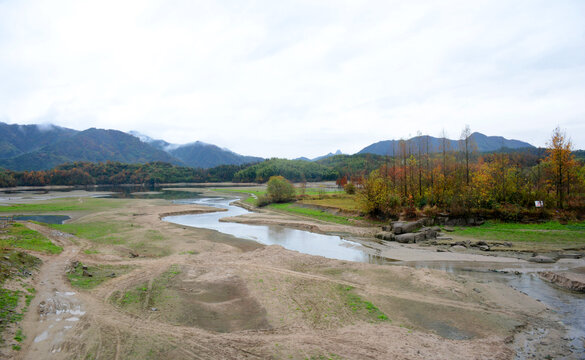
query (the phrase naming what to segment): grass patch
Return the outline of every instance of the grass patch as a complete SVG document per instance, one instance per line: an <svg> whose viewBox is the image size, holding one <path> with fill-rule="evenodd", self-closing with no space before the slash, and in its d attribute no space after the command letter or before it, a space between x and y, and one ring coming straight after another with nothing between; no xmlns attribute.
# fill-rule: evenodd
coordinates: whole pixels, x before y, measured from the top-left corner
<svg viewBox="0 0 585 360"><path fill-rule="evenodd" d="M80 289L89 290L98 286L108 280L127 273L134 268L131 266L97 265L91 266L87 266L85 272L93 276L84 276L84 265L78 261L74 267L70 268L67 277L71 284L73 286Z"/></svg>
<svg viewBox="0 0 585 360"><path fill-rule="evenodd" d="M18 248L52 254L56 254L61 253L63 249L61 247L54 244L47 238L43 235L36 231L29 229L22 224L17 223L13 223L0 232L0 246L11 248Z"/></svg>
<svg viewBox="0 0 585 360"><path fill-rule="evenodd" d="M22 329L18 329L15 334L14 339L15 340L20 343L21 342L27 337L23 334Z"/></svg>
<svg viewBox="0 0 585 360"><path fill-rule="evenodd" d="M310 217L318 220L336 223L338 224L349 225L351 224L347 217L332 214L324 210L320 210L301 207L292 203L280 203L276 204L271 204L267 207L274 209L294 214L299 215Z"/></svg>
<svg viewBox="0 0 585 360"><path fill-rule="evenodd" d="M41 260L35 257L19 251L14 250L0 249L0 285L0 345L4 342L2 334L6 328L11 324L19 322L23 318L23 313L27 311L30 304L35 295L36 291L33 287L26 287L25 281L19 281L24 290L10 290L3 287L5 281L9 279L13 279L17 277L26 277L30 276L32 271L40 265ZM23 295L25 298L25 306L21 309L22 313L17 311L20 302ZM15 340L20 341L17 338L23 339L22 330L16 332Z"/></svg>
<svg viewBox="0 0 585 360"><path fill-rule="evenodd" d="M344 297L345 303L354 313L358 313L363 315L371 321L392 321L372 303L363 299L353 291L354 287L351 286L339 285L339 289Z"/></svg>
<svg viewBox="0 0 585 360"><path fill-rule="evenodd" d="M0 206L0 213L27 213L50 212L86 211L96 211L111 208L115 208L123 206L127 202L126 200L97 198L84 197L82 198L65 198L55 199L38 203L26 204L15 204L7 206Z"/></svg>
<svg viewBox="0 0 585 360"><path fill-rule="evenodd" d="M23 316L23 314L16 312L20 297L22 296L22 292L17 290L11 290L0 288L0 343L5 342L1 335L4 330L9 324L17 322L21 320Z"/></svg>
<svg viewBox="0 0 585 360"><path fill-rule="evenodd" d="M486 240L517 242L526 245L546 245L562 247L566 246L585 245L585 222L575 222L564 225L556 221L551 221L544 223L534 224L506 223L494 221L489 221L482 225L475 227L457 227L453 233L457 235Z"/></svg>
<svg viewBox="0 0 585 360"><path fill-rule="evenodd" d="M127 224L107 222L93 222L91 223L54 224L48 225L52 228L65 232L73 234L76 236L102 244L121 244L126 242L122 233L133 229L132 224Z"/></svg>

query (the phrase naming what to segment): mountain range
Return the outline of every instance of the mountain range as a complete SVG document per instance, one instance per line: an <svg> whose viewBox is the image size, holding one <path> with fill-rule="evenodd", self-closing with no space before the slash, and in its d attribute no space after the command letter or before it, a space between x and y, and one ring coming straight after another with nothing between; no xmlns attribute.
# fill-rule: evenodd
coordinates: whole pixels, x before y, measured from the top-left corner
<svg viewBox="0 0 585 360"><path fill-rule="evenodd" d="M491 152L508 149L513 150L523 148L534 148L534 146L523 141L506 139L500 136L488 136L474 131L470 136L472 146L474 146L476 151L481 152ZM405 146L410 147L410 152L414 153L418 152L419 148L424 152L436 153L441 151L444 145L448 151L458 149L460 145L460 140L456 140L440 138L425 135L414 137L404 141ZM367 153L394 156L394 154L400 152L402 140L385 140L370 145L359 151L360 154Z"/></svg>
<svg viewBox="0 0 585 360"><path fill-rule="evenodd" d="M50 169L62 164L81 161L96 162L115 161L125 163L142 163L158 161L196 168L209 168L221 165L240 165L259 162L264 158L241 155L224 148L198 141L185 144L174 144L158 139L154 139L135 131L127 133L116 130L108 130L92 128L80 131L52 125L26 125L8 124L0 122L0 167L17 171ZM472 133L471 138L478 152L488 152L506 149L533 148L530 144L516 140L511 140L498 136L486 136L480 133ZM404 142L415 153L420 147L423 151L440 152L444 141L448 149L457 149L459 141L426 136L417 136ZM364 148L358 154L370 153L380 155L392 155L400 149L401 140L388 140L375 143ZM312 159L300 158L298 160L317 161L341 154L340 149L336 152Z"/></svg>
<svg viewBox="0 0 585 360"><path fill-rule="evenodd" d="M18 171L31 170L44 170L53 168L64 163L80 161L95 162L115 161L125 163L142 163L160 161L183 166L206 168L227 164L242 164L261 161L263 158L243 156L226 149L222 149L214 145L197 142L181 145L171 144L163 140L157 140L151 139L137 133L133 135L116 130L108 130L91 128L81 131L50 125L25 125L7 124L0 122L0 167Z"/></svg>

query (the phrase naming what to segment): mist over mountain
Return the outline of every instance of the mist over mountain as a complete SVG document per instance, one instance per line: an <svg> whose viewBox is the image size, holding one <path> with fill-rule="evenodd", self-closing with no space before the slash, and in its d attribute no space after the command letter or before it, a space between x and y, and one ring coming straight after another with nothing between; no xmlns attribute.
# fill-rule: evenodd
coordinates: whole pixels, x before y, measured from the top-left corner
<svg viewBox="0 0 585 360"><path fill-rule="evenodd" d="M221 165L240 165L262 161L264 159L259 157L245 156L235 153L228 149L217 147L219 146L198 141L186 144L172 144L162 140L153 139L136 131L131 131L130 134L134 135L142 141L167 152L174 157L180 160L186 165L191 167L210 168Z"/></svg>
<svg viewBox="0 0 585 360"><path fill-rule="evenodd" d="M427 151L432 153L442 151L443 142L445 143L447 150L458 150L460 141L458 140L448 139L438 138L431 136L425 135L423 136L418 136L405 140L388 140L377 142L366 147L358 152L360 154L368 153L372 154L392 156L400 152L400 145L401 141L405 141L405 145L410 147L411 152L417 152L420 148L423 153ZM476 147L475 150L479 152L490 152L509 149L512 150L524 148L535 148L531 144L519 140L509 139L499 136L488 136L474 131L470 136L472 144Z"/></svg>
<svg viewBox="0 0 585 360"><path fill-rule="evenodd" d="M79 131L52 125L29 125L7 124L0 121L0 159L8 159L37 150L47 145L52 144L62 139L75 135Z"/></svg>

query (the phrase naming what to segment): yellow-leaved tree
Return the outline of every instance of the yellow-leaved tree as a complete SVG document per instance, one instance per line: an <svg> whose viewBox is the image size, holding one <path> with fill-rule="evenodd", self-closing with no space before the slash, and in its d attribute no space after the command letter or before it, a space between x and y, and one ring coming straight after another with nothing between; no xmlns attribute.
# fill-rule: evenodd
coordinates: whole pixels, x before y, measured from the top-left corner
<svg viewBox="0 0 585 360"><path fill-rule="evenodd" d="M557 126L553 131L551 138L547 144L547 151L548 155L546 161L550 167L550 177L551 183L556 193L557 207L563 208L567 196L570 194L572 177L576 163L572 151L572 144L571 140L567 138L566 134Z"/></svg>

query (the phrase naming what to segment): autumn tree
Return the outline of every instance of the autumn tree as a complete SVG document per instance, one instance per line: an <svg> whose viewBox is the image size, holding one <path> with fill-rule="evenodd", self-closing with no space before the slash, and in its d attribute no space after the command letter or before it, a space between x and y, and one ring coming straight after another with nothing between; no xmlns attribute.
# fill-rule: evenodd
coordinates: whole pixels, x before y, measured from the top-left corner
<svg viewBox="0 0 585 360"><path fill-rule="evenodd" d="M557 204L558 208L563 208L565 200L565 194L570 192L570 175L575 164L574 156L572 154L572 144L571 140L567 138L566 134L557 126L553 131L551 138L547 144L547 151L548 155L546 160L550 165L552 169L552 183L556 192Z"/></svg>

